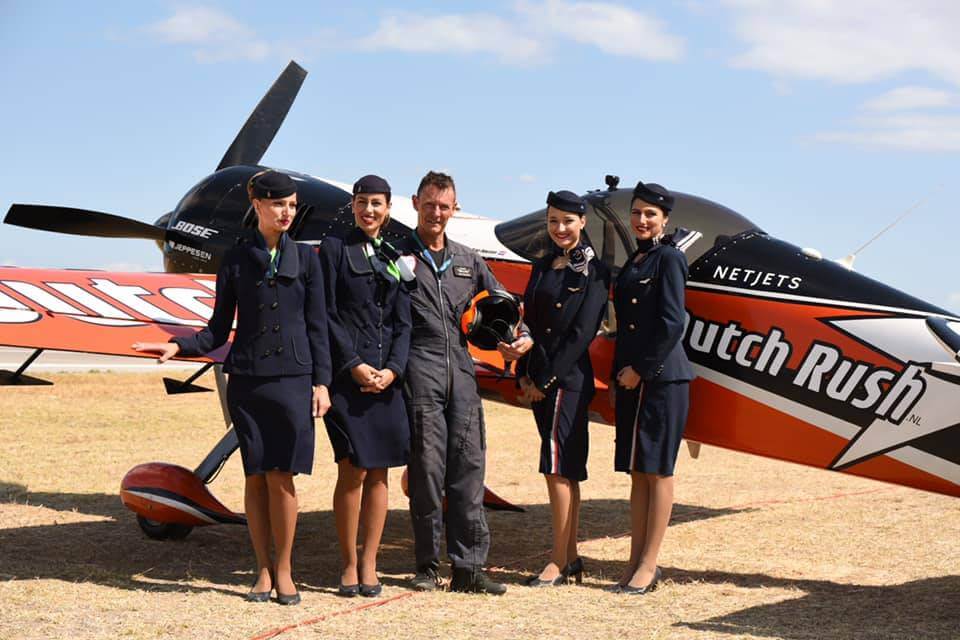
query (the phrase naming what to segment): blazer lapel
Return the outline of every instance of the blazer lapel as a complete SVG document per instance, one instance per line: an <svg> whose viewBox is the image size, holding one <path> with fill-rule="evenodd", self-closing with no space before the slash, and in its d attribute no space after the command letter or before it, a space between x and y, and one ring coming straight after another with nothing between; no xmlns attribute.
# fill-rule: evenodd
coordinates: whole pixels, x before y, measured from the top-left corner
<svg viewBox="0 0 960 640"><path fill-rule="evenodd" d="M345 251L351 272L357 274L371 274L373 271L370 261L365 252L365 246L369 241L366 235L359 228L354 228L347 237L345 243Z"/></svg>
<svg viewBox="0 0 960 640"><path fill-rule="evenodd" d="M270 261L270 257L269 253L266 249L265 243L261 235L258 231L254 231L252 235L249 239L248 254L252 260L258 267L257 273L261 274L266 272L269 266Z"/></svg>
<svg viewBox="0 0 960 640"><path fill-rule="evenodd" d="M281 237L280 244L280 258L277 270L277 276L293 279L298 276L300 268L299 261L299 252L295 242L284 233Z"/></svg>

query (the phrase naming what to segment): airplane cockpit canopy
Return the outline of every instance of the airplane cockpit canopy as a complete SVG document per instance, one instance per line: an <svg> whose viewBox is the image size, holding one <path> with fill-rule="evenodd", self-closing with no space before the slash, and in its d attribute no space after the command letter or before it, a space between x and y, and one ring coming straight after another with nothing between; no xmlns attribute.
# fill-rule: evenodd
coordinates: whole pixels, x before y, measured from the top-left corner
<svg viewBox="0 0 960 640"><path fill-rule="evenodd" d="M617 270L627 259L635 247L634 235L630 227L630 210L632 202L632 189L614 189L591 192L585 195L588 205L585 239L613 270ZM675 206L669 217L667 234L680 227L699 232L703 236L686 249L687 262L692 264L709 250L746 231L759 231L756 225L743 216L726 207L700 197L672 191L675 197ZM496 226L496 235L503 244L519 255L531 261L542 257L553 244L547 233L545 221L546 207L521 217Z"/></svg>

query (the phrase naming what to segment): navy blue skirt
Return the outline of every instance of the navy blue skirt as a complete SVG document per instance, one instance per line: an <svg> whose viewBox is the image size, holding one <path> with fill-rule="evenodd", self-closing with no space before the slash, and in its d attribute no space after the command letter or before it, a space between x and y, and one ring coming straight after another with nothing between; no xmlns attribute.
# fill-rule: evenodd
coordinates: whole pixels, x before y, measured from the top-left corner
<svg viewBox="0 0 960 640"><path fill-rule="evenodd" d="M539 471L544 474L561 476L572 481L582 481L587 479L586 465L589 445L588 428L588 408L594 393L593 389L582 392L556 388L546 394L543 400L533 403L532 407L541 440Z"/></svg>
<svg viewBox="0 0 960 640"><path fill-rule="evenodd" d="M689 383L685 381L660 383L643 380L636 390L627 390L617 386L616 399L616 423L615 470L629 473L634 471L665 476L673 476L677 457L688 413L689 399Z"/></svg>
<svg viewBox="0 0 960 640"><path fill-rule="evenodd" d="M334 460L338 462L347 457L353 466L364 469L387 468L407 465L410 449L410 429L401 389L397 381L381 393L363 393L350 376L344 375L336 380L331 391L331 409L323 416L327 431L334 453Z"/></svg>
<svg viewBox="0 0 960 640"><path fill-rule="evenodd" d="M232 373L228 380L227 401L230 415L238 438L245 476L273 471L310 474L312 470L315 440L314 420L312 414L312 379L310 375L288 376L246 376Z"/></svg>

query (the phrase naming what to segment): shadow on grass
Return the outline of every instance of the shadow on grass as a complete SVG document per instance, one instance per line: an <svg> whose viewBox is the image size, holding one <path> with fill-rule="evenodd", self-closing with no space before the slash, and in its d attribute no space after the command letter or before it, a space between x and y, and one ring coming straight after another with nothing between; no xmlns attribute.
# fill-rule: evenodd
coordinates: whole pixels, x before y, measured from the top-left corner
<svg viewBox="0 0 960 640"><path fill-rule="evenodd" d="M122 504L118 495L45 492L36 492L28 491L26 487L20 484L0 482L0 504L22 504L67 512L75 512L89 515L119 518L124 514L129 513Z"/></svg>
<svg viewBox="0 0 960 640"><path fill-rule="evenodd" d="M960 576L947 576L918 580L890 586L868 586L825 581L780 579L761 574L738 574L719 572L697 572L665 568L665 577L677 583L703 582L719 584L730 584L743 588L783 588L800 590L798 597L776 603L760 605L698 622L682 622L674 626L716 633L805 640L828 638L886 639L891 638L956 638L960 630L960 610L956 606L956 596L960 591Z"/></svg>
<svg viewBox="0 0 960 640"><path fill-rule="evenodd" d="M195 528L184 541L157 541L146 538L137 525L133 514L124 508L115 494L32 493L19 485L0 482L0 503L40 505L60 511L103 517L109 520L47 524L0 529L0 579L49 579L98 583L117 588L157 591L219 591L232 594L245 591L252 578L254 565L245 527L226 525ZM487 512L492 536L492 547L488 565L498 568L497 578L516 584L538 569L550 545L550 510L547 504L523 505L527 513ZM317 511L300 513L295 550L295 577L306 591L331 591L338 584L340 561L332 511ZM386 585L401 584L414 570L413 541L408 510L402 508L390 510L377 564ZM582 506L581 537L596 538L622 535L628 524L627 500L585 500ZM734 513L729 510L715 510L677 504L673 524Z"/></svg>
<svg viewBox="0 0 960 640"><path fill-rule="evenodd" d="M160 542L146 538L116 495L32 493L17 485L0 483L0 503L40 504L61 511L100 516L107 520L0 529L0 580L43 579L90 583L122 589L156 592L217 592L237 598L250 587L253 565L246 530L239 526L197 527L185 540ZM883 587L843 584L828 581L783 579L766 575L705 571L699 572L667 567L664 578L678 585L702 583L727 584L747 589L776 588L797 590L797 597L700 621L676 623L677 627L720 634L778 637L801 640L825 637L876 638L903 637L955 637L960 621L954 598L960 591L960 576L939 577ZM493 541L489 562L499 579L516 584L541 567L549 545L550 519L548 504L525 505L527 513L488 512ZM295 552L296 579L305 592L333 593L339 577L339 556L331 511L301 513ZM385 585L402 586L413 569L413 543L407 510L394 508L389 514L378 565ZM582 506L581 537L591 539L625 534L628 520L627 500L586 500ZM672 525L737 513L676 504ZM624 563L587 558L590 575L619 576Z"/></svg>

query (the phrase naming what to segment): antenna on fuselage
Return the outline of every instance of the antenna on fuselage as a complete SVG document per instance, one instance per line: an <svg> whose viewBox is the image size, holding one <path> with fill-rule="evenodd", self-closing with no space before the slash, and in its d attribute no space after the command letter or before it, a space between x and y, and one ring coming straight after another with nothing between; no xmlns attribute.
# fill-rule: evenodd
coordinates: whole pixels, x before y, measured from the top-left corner
<svg viewBox="0 0 960 640"><path fill-rule="evenodd" d="M944 186L943 181L935 186L932 190L922 197L889 224L877 233L866 242L850 254L840 260L836 261L848 269L852 270L856 256L864 249L893 227L911 214L929 199L930 197Z"/></svg>

